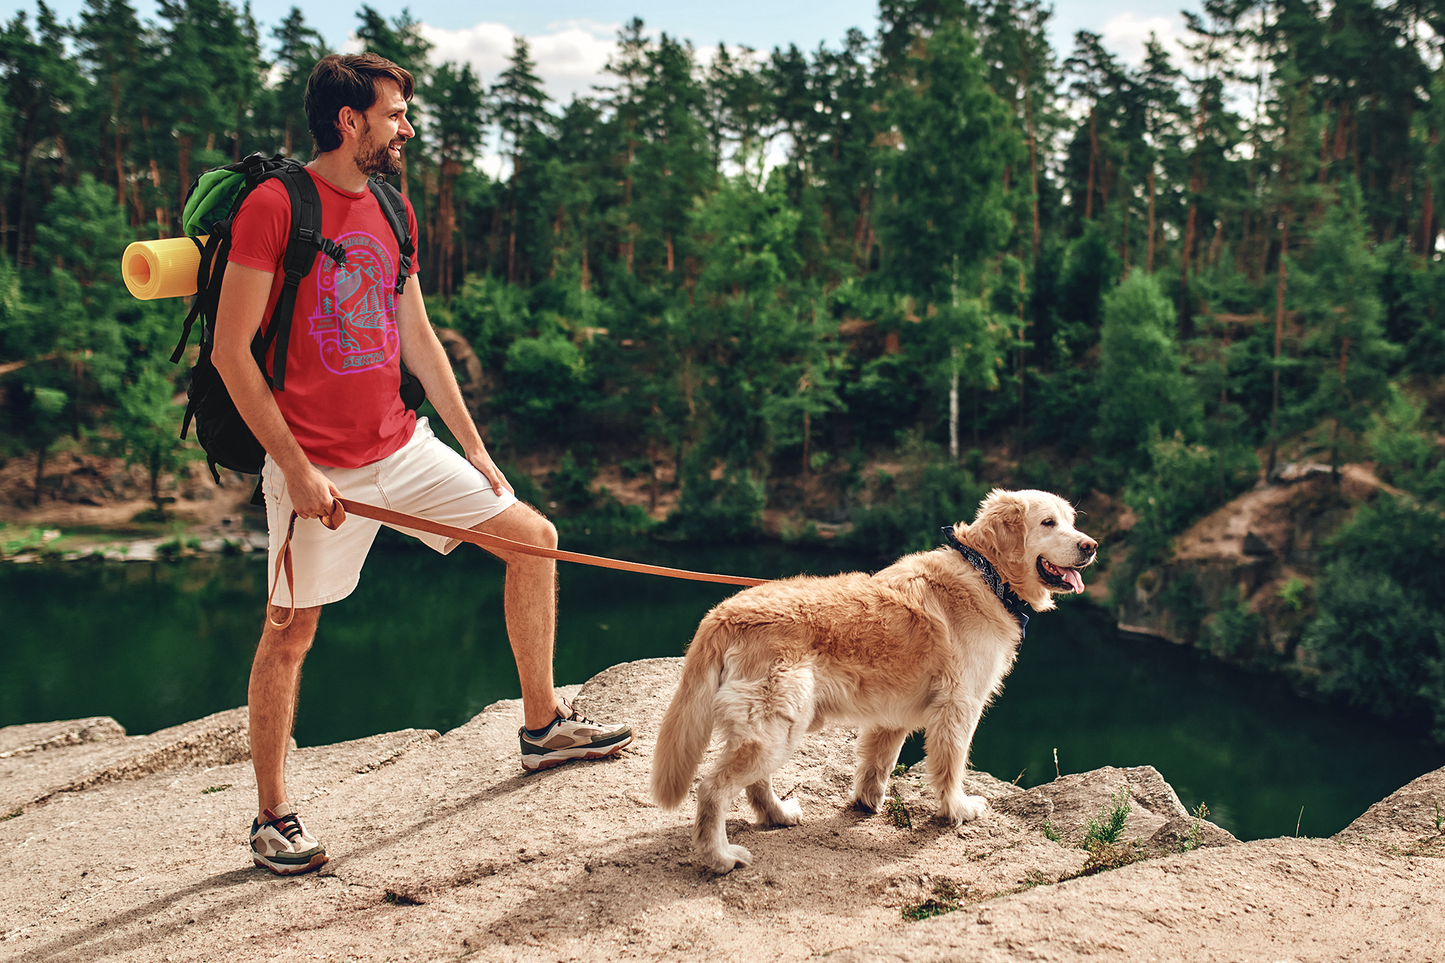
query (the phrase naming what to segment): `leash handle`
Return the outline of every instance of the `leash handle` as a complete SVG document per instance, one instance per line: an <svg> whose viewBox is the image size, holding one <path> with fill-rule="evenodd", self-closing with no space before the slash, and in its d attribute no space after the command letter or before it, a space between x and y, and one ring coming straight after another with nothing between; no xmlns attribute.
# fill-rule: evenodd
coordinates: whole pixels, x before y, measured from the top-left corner
<svg viewBox="0 0 1445 963"><path fill-rule="evenodd" d="M291 547L291 541L298 516L294 509L291 513L287 531L282 550L278 556L267 607L267 620L273 626L283 630L289 626L294 618L296 607ZM280 579L283 567L285 574L291 602L289 612L284 622L277 622L270 614L275 593L280 583Z"/></svg>

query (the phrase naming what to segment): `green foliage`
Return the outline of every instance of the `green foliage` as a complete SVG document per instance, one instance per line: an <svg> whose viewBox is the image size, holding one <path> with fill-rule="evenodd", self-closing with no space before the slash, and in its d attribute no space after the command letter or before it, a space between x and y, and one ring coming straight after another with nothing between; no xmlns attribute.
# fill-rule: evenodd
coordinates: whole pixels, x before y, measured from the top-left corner
<svg viewBox="0 0 1445 963"><path fill-rule="evenodd" d="M708 542L744 541L756 538L761 532L762 513L766 502L766 488L762 479L756 477L750 469L723 468L709 465L700 453L695 452L684 459L680 472L682 490L678 508L667 520L664 531L667 535L689 541Z"/></svg>
<svg viewBox="0 0 1445 963"><path fill-rule="evenodd" d="M1146 450L1149 461L1147 469L1132 475L1124 493L1124 501L1135 513L1138 520L1128 539L1135 550L1135 571L1139 570L1167 547L1171 538L1210 510L1251 485L1259 469L1258 460L1250 449L1237 443L1221 449L1213 449L1201 444L1187 444L1180 434L1165 439L1156 433L1150 437Z"/></svg>
<svg viewBox="0 0 1445 963"><path fill-rule="evenodd" d="M1229 658L1237 658L1248 654L1258 641L1262 620L1259 615L1251 612L1246 601L1240 599L1237 588L1231 588L1225 591L1220 607L1204 623L1205 632L1200 644L1210 649L1216 654Z"/></svg>
<svg viewBox="0 0 1445 963"><path fill-rule="evenodd" d="M1445 617L1438 603L1445 589L1445 521L1437 512L1419 509L1381 493L1374 504L1361 509L1353 521L1341 529L1332 543L1317 594L1320 615L1308 627L1300 644L1309 665L1318 670L1317 684L1322 692L1336 694L1377 714L1432 720L1435 737L1445 742Z"/></svg>
<svg viewBox="0 0 1445 963"><path fill-rule="evenodd" d="M183 406L173 403L175 388L170 380L154 366L142 371L139 377L121 392L118 411L114 424L119 433L118 445L127 465L139 464L145 467L150 483L150 495L158 516L163 512L164 500L159 491L161 475L174 471L192 457L191 451L179 435Z"/></svg>
<svg viewBox="0 0 1445 963"><path fill-rule="evenodd" d="M1092 851L1097 848L1111 846L1117 843L1122 835L1128 817L1132 809L1130 788L1126 782L1101 809L1098 815L1086 823L1083 847Z"/></svg>
<svg viewBox="0 0 1445 963"><path fill-rule="evenodd" d="M1445 495L1445 453L1425 431L1423 421L1424 405L1413 402L1398 388L1391 386L1387 403L1374 413L1371 426L1366 437L1374 456L1377 474L1390 483L1406 490L1425 501L1438 503Z"/></svg>
<svg viewBox="0 0 1445 963"><path fill-rule="evenodd" d="M990 486L979 481L969 472L949 462L936 445L913 438L905 444L904 467L897 477L877 480L871 491L871 503L853 511L853 530L840 540L845 547L884 558L893 557L905 552L926 550L937 546L941 542L940 527L962 520L971 521Z"/></svg>
<svg viewBox="0 0 1445 963"><path fill-rule="evenodd" d="M966 885L946 877L939 877L934 880L932 897L918 903L905 905L902 909L904 920L917 921L945 914L961 908L967 899Z"/></svg>
<svg viewBox="0 0 1445 963"><path fill-rule="evenodd" d="M1181 356L1173 338L1174 309L1160 291L1155 278L1137 271L1104 299L1098 418L1093 432L1103 455L1121 460L1130 467L1142 467L1143 460L1155 450L1151 437L1195 437L1199 417L1191 385L1181 369Z"/></svg>
<svg viewBox="0 0 1445 963"><path fill-rule="evenodd" d="M597 501L597 495L590 488L598 466L595 458L584 465L579 463L570 450L563 453L556 468L548 473L548 483L554 499L565 512L574 513L588 509Z"/></svg>
<svg viewBox="0 0 1445 963"><path fill-rule="evenodd" d="M1209 814L1209 809L1202 800L1192 812L1193 820L1187 836L1181 846L1181 852L1187 852L1195 850L1203 846L1204 836L1204 829L1203 824Z"/></svg>

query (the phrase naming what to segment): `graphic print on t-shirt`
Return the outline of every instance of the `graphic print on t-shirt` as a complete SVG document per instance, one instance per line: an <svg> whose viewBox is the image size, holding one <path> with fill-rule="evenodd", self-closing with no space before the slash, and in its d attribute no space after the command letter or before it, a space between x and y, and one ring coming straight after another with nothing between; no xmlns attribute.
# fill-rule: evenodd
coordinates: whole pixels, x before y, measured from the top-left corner
<svg viewBox="0 0 1445 963"><path fill-rule="evenodd" d="M349 374L384 366L399 350L399 338L395 321L395 266L390 253L375 237L364 233L351 233L337 241L346 251L346 264L338 265L328 257L322 256L316 275L318 288L315 313L311 316L311 333L317 340L321 358L327 369L336 374Z"/></svg>

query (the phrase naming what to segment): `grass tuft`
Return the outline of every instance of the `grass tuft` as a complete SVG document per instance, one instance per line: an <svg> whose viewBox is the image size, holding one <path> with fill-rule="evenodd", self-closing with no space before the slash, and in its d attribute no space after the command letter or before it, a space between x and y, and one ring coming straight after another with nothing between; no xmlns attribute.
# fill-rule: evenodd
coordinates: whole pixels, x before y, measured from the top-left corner
<svg viewBox="0 0 1445 963"><path fill-rule="evenodd" d="M1127 782L1118 790L1104 806L1096 819L1088 820L1082 848L1092 850L1097 847L1111 846L1117 843L1122 835L1127 818L1131 811L1131 793Z"/></svg>

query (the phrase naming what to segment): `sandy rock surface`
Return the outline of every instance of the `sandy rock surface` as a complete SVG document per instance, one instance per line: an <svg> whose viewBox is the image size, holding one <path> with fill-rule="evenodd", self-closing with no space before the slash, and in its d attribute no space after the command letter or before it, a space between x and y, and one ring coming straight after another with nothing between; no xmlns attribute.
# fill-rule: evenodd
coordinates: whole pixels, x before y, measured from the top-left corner
<svg viewBox="0 0 1445 963"><path fill-rule="evenodd" d="M580 687L578 706L596 718L631 721L639 737L619 759L524 775L517 760L518 703L499 702L451 733L411 730L294 752L289 772L292 796L334 858L319 874L281 880L251 866L246 846L255 782L234 733L244 733L244 708L144 737L125 736L110 719L0 728L0 960L54 961L351 960L794 960L826 955L842 960L1408 960L1445 962L1444 771L1428 774L1378 804L1335 839L1240 842L1185 813L1171 787L1150 767L1073 774L1027 791L975 773L968 790L991 800L988 814L958 830L938 822L918 771L895 779L889 810L873 816L846 810L855 734L834 728L812 735L774 783L803 804L805 823L792 829L758 831L740 798L729 822L729 835L755 853L755 865L720 877L693 865L688 840L691 803L672 813L655 808L646 792L653 735L680 672L680 659L618 665ZM1131 803L1119 848L1149 859L1084 877L1086 828L1120 798ZM930 903L955 910L920 922L904 918Z"/></svg>

